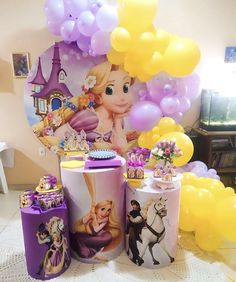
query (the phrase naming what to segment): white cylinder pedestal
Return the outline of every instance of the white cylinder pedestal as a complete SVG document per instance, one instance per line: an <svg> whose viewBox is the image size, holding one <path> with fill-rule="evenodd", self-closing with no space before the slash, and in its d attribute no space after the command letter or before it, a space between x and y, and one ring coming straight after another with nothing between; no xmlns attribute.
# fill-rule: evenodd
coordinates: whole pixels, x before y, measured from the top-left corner
<svg viewBox="0 0 236 282"><path fill-rule="evenodd" d="M150 177L146 180L143 188L134 189L127 185L126 194L126 212L127 216L126 239L126 250L130 259L137 265L149 268L159 268L167 266L173 261L176 254L177 247L178 233L179 206L180 202L180 183L171 189L163 190L157 187L156 183L152 179L151 172Z"/></svg>

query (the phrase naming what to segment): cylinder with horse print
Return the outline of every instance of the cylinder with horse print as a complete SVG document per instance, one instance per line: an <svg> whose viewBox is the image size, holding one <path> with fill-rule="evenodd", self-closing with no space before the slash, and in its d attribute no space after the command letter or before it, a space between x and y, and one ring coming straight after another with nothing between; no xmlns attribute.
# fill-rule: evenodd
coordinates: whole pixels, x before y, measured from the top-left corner
<svg viewBox="0 0 236 282"><path fill-rule="evenodd" d="M173 262L177 251L178 227L179 211L180 191L180 187L165 190L159 189L150 183L139 189L134 189L127 186L126 193L126 212L127 216L126 235L126 250L129 257L136 265L151 268L159 268L164 267Z"/></svg>

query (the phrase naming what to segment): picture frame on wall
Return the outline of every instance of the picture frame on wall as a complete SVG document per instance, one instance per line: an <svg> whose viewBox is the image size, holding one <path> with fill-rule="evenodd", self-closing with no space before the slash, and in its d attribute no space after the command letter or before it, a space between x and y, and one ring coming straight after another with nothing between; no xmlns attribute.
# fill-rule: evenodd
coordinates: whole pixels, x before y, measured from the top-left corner
<svg viewBox="0 0 236 282"><path fill-rule="evenodd" d="M230 47L226 47L225 50L225 58L224 62L227 63L236 63L236 46L228 46Z"/></svg>
<svg viewBox="0 0 236 282"><path fill-rule="evenodd" d="M20 52L18 53L12 53L12 54L13 74L15 78L25 78L28 76L30 67L29 62L29 54L28 52L24 52L20 53Z"/></svg>

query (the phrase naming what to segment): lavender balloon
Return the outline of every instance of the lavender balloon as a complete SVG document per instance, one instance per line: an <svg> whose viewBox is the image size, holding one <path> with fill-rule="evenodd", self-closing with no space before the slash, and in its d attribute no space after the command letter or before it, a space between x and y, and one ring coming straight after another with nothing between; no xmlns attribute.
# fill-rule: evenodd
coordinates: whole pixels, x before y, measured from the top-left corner
<svg viewBox="0 0 236 282"><path fill-rule="evenodd" d="M180 103L178 99L179 98L173 97L165 97L161 100L160 105L160 106L162 110L164 115L174 114L179 108Z"/></svg>
<svg viewBox="0 0 236 282"><path fill-rule="evenodd" d="M195 73L194 73L189 76L185 77L185 81L187 89L186 95L191 101L196 99L200 94L200 80L199 76Z"/></svg>
<svg viewBox="0 0 236 282"><path fill-rule="evenodd" d="M178 108L179 112L183 112L184 113L189 110L191 106L191 102L190 102L189 98L188 98L185 96L180 96L182 97L178 97L179 102L180 104Z"/></svg>
<svg viewBox="0 0 236 282"><path fill-rule="evenodd" d="M152 102L148 101L142 101L144 102L139 102L134 105L131 109L129 116L129 121L130 119L131 126L139 131L147 131L152 129L159 121L161 117L161 112L158 106Z"/></svg>
<svg viewBox="0 0 236 282"><path fill-rule="evenodd" d="M174 119L177 123L181 123L183 119L183 113L181 112L175 112L174 114L168 115L170 117Z"/></svg>
<svg viewBox="0 0 236 282"><path fill-rule="evenodd" d="M99 0L88 0L88 3L89 9L92 13L96 15L96 14L101 7L103 6L104 2L105 1Z"/></svg>
<svg viewBox="0 0 236 282"><path fill-rule="evenodd" d="M76 22L73 20L66 20L61 26L61 34L64 40L67 41L76 41L80 35L78 30L77 27Z"/></svg>
<svg viewBox="0 0 236 282"><path fill-rule="evenodd" d="M44 7L44 10L48 20L49 20L52 22L60 24L61 23L65 20L65 9L63 0L47 0Z"/></svg>
<svg viewBox="0 0 236 282"><path fill-rule="evenodd" d="M78 29L80 32L82 34L86 36L92 36L98 29L97 25L96 24L95 17L91 11L85 11L81 13L77 21Z"/></svg>
<svg viewBox="0 0 236 282"><path fill-rule="evenodd" d="M99 55L103 55L107 53L110 49L111 48L110 43L110 34L106 32L100 31L96 31L91 38L91 48L95 53Z"/></svg>
<svg viewBox="0 0 236 282"><path fill-rule="evenodd" d="M96 21L97 25L101 31L107 32L111 32L118 24L118 15L116 10L115 7L104 5L97 11L96 17Z"/></svg>
<svg viewBox="0 0 236 282"><path fill-rule="evenodd" d="M82 50L84 52L89 52L89 51L91 47L91 38L89 37L84 36L81 34L80 34L78 39L77 41L77 45L81 51Z"/></svg>
<svg viewBox="0 0 236 282"><path fill-rule="evenodd" d="M48 30L53 34L56 35L61 35L60 25L59 24L54 22L50 20L48 20L47 23Z"/></svg>
<svg viewBox="0 0 236 282"><path fill-rule="evenodd" d="M63 0L65 1L65 5L69 14L75 19L79 17L80 14L84 11L88 9L88 1L86 0Z"/></svg>
<svg viewBox="0 0 236 282"><path fill-rule="evenodd" d="M184 172L191 172L195 174L199 177L206 177L216 179L220 180L219 179L221 178L217 175L217 171L214 169L208 169L207 165L204 162L200 161L194 161L189 163L184 166L181 167L182 170L184 170Z"/></svg>

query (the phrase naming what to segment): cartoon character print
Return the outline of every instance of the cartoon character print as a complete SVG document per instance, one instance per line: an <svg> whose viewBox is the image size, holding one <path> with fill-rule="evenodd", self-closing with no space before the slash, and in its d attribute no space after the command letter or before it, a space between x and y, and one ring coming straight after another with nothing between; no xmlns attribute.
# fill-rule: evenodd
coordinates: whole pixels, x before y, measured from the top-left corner
<svg viewBox="0 0 236 282"><path fill-rule="evenodd" d="M68 265L70 259L68 253L68 243L66 238L64 235L64 224L63 219L58 217L54 216L45 224L41 223L38 231L36 234L39 244L45 244L49 247L39 267L37 274L40 275L43 269L46 278L51 275L59 273L62 269Z"/></svg>

